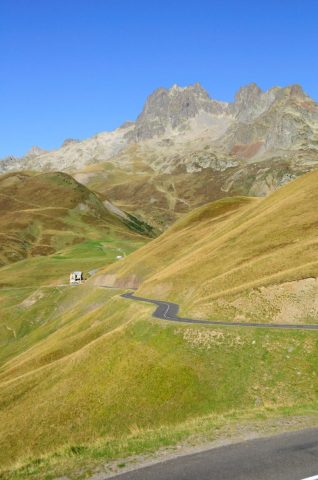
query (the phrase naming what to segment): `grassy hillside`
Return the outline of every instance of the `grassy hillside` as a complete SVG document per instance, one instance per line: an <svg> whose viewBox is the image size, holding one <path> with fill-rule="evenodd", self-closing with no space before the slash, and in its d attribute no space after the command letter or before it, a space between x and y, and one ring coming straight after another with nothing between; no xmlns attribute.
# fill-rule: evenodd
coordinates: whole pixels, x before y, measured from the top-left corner
<svg viewBox="0 0 318 480"><path fill-rule="evenodd" d="M2 294L6 315L1 328L0 383L0 464L3 470L2 478L52 478L72 472L71 478L85 477L88 469L110 459L174 444L192 435L205 433L212 439L220 427L242 418L248 412L251 419L298 413L311 416L311 422L315 421L318 364L316 332L267 331L168 324L150 319L151 306L134 304L117 296L120 291L86 286L73 288L19 289Z"/></svg>
<svg viewBox="0 0 318 480"><path fill-rule="evenodd" d="M130 171L127 167L119 168L109 162L88 166L82 172L75 174L76 178L94 191L108 195L122 208L126 211L137 213L162 230L166 228L186 213L201 205L225 197L222 189L229 171L219 172L206 169L197 172L187 173L183 170L172 173L158 173L140 159L144 156L140 153L134 161ZM245 179L244 185L240 184L231 190L231 195L246 194L249 189L246 185L249 179ZM256 179L252 172L249 180L250 184ZM130 153L134 159L134 146L130 146ZM233 169L233 177L237 169Z"/></svg>
<svg viewBox="0 0 318 480"><path fill-rule="evenodd" d="M273 321L276 310L281 312L278 296L289 305L302 305L300 301L310 294L315 302L317 194L318 172L297 180L264 200L242 197L226 199L201 207L183 218L162 236L94 275L85 285L77 287L60 286L74 265L85 265L86 272L115 261L118 247L128 253L138 247L141 236L117 244L118 239L92 240L66 247L50 256L31 258L0 268L0 302L0 477L7 479L47 479L60 477L85 478L103 462L133 454L151 451L189 439L193 442L214 438L222 431L229 435L233 424L257 422L258 427L270 417L279 427L281 418L288 417L285 424L292 424L296 414L300 425L317 424L318 356L317 332L178 324L152 319L152 305L131 302L118 296L123 290L100 288L112 282L123 288L132 283L141 285L139 291L147 295L178 300L190 314L230 319L237 315L256 316L263 321ZM291 309L294 321L316 321L314 304L307 304L299 319Z"/></svg>
<svg viewBox="0 0 318 480"><path fill-rule="evenodd" d="M106 208L102 200L91 191L66 174L57 172L37 175L23 172L4 175L0 177L0 207L1 211L0 226L0 266L27 258L49 255L63 248L88 240L101 240L111 235L123 239L134 238L133 232L150 235L153 231L145 224L121 212L121 216L115 214Z"/></svg>
<svg viewBox="0 0 318 480"><path fill-rule="evenodd" d="M263 196L275 190L291 179L317 167L317 150L306 147L290 153L286 157L286 152L281 151L262 160L259 156L254 162L245 158L244 149L248 157L248 149L259 146L258 140L248 145L239 141L233 149L231 156L216 150L216 146L211 146L211 137L205 132L206 137L197 138L198 142L192 141L186 142L180 150L181 144L167 139L145 145L131 144L106 162L92 158L93 163L72 171L76 179L91 189L102 194L106 193L114 202L126 211L138 214L152 224L163 230L186 213L207 203L229 196Z"/></svg>
<svg viewBox="0 0 318 480"><path fill-rule="evenodd" d="M47 285L56 285L68 283L70 272L79 270L84 272L86 278L88 278L98 270L104 267L115 262L122 261L117 259L118 256L124 256L128 255L135 250L142 247L149 239L145 237L127 232L125 236L121 234L113 232L108 233L104 232L102 239L96 240L86 240L81 243L66 247L52 255L32 257L5 266L0 269L0 288L7 288L32 287Z"/></svg>
<svg viewBox="0 0 318 480"><path fill-rule="evenodd" d="M127 286L132 284L139 287L139 293L150 297L174 300L181 304L183 313L198 317L247 320L316 322L318 317L318 308L316 298L318 291L318 249L317 226L318 196L318 172L313 172L296 180L264 199L237 197L223 199L199 208L186 216L163 235L131 256L122 263L109 268L96 278L96 282Z"/></svg>

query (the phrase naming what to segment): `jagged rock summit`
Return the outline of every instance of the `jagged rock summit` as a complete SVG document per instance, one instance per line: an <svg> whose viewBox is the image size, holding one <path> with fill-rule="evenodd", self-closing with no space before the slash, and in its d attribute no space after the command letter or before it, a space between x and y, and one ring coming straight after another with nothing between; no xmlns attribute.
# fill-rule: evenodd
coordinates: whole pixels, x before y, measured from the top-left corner
<svg viewBox="0 0 318 480"><path fill-rule="evenodd" d="M66 139L60 149L49 152L34 146L25 156L25 167L39 169L54 169L81 168L87 164L104 161L113 158L131 144L148 144L152 140L157 144L159 140L164 140L164 144L180 144L201 138L202 142L214 146L215 154L233 155L238 158L250 158L269 151L273 153L282 149L298 147L300 143L310 146L316 145L318 114L317 103L307 96L299 85L272 88L264 92L254 83L241 87L236 94L234 102L225 102L212 99L204 88L198 83L185 87L174 85L169 89L160 87L148 97L141 113L134 122L127 122L115 131L102 133L82 142L74 139ZM16 166L23 167L23 160L10 157L0 166L2 171L14 170ZM163 161L163 169L166 170L167 162Z"/></svg>
<svg viewBox="0 0 318 480"><path fill-rule="evenodd" d="M211 99L207 91L198 83L185 87L181 87L177 85L173 85L171 89L160 88L156 90L148 97L142 112L137 118L133 132L129 134L129 138L138 142L144 140L165 134L169 130L174 130L183 126L185 122L190 119L194 118L202 112L214 115L223 114L229 105L225 102L220 102Z"/></svg>
<svg viewBox="0 0 318 480"><path fill-rule="evenodd" d="M72 144L80 142L80 140L78 139L68 138L66 139L65 139L61 147L64 147L69 145Z"/></svg>
<svg viewBox="0 0 318 480"><path fill-rule="evenodd" d="M25 154L25 157L35 157L39 155L47 153L48 151L37 146L32 146L30 150Z"/></svg>
<svg viewBox="0 0 318 480"><path fill-rule="evenodd" d="M81 182L107 194L125 208L144 215L150 212L156 223L174 219L176 215L203 203L227 195L265 195L295 177L318 167L318 104L305 93L301 86L274 87L264 91L254 83L241 87L236 94L233 102L223 102L210 97L209 93L198 83L185 87L174 85L170 88L157 88L146 100L143 110L134 122L126 122L112 132L103 132L83 141L66 140L60 149L48 152L36 151L22 158L10 157L0 162L0 171L29 170L43 171L56 170L71 172Z"/></svg>

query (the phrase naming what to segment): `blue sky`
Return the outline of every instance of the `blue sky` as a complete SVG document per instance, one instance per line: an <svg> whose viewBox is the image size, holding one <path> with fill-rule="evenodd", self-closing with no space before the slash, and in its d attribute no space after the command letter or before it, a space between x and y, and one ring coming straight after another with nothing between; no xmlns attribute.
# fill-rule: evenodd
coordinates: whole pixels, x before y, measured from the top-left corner
<svg viewBox="0 0 318 480"><path fill-rule="evenodd" d="M33 144L48 149L56 148L68 137L84 139L98 132L115 128L127 119L135 119L140 112L147 95L160 86L170 87L174 82L182 86L199 81L215 99L231 100L239 86L254 81L264 89L277 85L300 83L311 96L318 100L318 27L318 0L222 0L159 0L0 0L0 158L10 154L23 155Z"/></svg>

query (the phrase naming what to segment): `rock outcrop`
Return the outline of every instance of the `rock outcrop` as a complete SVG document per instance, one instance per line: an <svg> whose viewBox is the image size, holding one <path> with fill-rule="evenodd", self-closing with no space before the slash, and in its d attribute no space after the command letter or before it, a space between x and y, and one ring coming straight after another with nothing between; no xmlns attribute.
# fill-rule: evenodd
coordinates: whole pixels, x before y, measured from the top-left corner
<svg viewBox="0 0 318 480"><path fill-rule="evenodd" d="M206 90L198 83L195 84L184 88L175 85L170 89L160 88L156 90L148 97L143 110L135 122L135 127L129 135L129 139L137 142L164 135L173 130L183 128L187 128L185 124L189 119L193 119L202 112L214 115L219 115L227 112L228 108L228 103L216 101L210 98Z"/></svg>

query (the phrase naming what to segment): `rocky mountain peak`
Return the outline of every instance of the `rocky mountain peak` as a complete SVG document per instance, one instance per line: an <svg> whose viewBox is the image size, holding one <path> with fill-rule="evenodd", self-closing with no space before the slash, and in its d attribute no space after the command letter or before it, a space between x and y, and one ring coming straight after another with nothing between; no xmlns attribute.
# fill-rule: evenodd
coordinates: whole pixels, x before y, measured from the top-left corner
<svg viewBox="0 0 318 480"><path fill-rule="evenodd" d="M143 110L137 119L134 131L129 134L136 141L144 140L165 134L165 131L177 129L183 125L188 120L195 117L201 111L213 114L220 114L226 109L227 104L223 102L218 102L211 99L208 93L198 82L187 87L182 87L175 84L169 89L161 87L157 89L148 97Z"/></svg>
<svg viewBox="0 0 318 480"><path fill-rule="evenodd" d="M300 84L294 84L289 86L284 89L285 93L291 97L306 98L307 96Z"/></svg>
<svg viewBox="0 0 318 480"><path fill-rule="evenodd" d="M252 121L267 110L276 99L277 89L274 88L264 92L261 89L256 83L251 83L240 88L235 97L235 102L231 106L231 110L236 118L241 122L248 123Z"/></svg>
<svg viewBox="0 0 318 480"><path fill-rule="evenodd" d="M30 150L25 154L25 157L31 157L33 158L37 156L42 154L47 153L47 150L43 149L40 147L36 146L32 146Z"/></svg>
<svg viewBox="0 0 318 480"><path fill-rule="evenodd" d="M262 94L262 90L261 89L256 83L252 82L252 83L245 85L247 86L242 86L238 91L235 96L235 103L246 103L252 101L256 99Z"/></svg>
<svg viewBox="0 0 318 480"><path fill-rule="evenodd" d="M202 86L199 82L197 82L193 84L186 87L182 87L176 84L174 84L171 88L167 90L169 95L183 94L187 95L188 94L199 97L207 99L211 99L208 93Z"/></svg>
<svg viewBox="0 0 318 480"><path fill-rule="evenodd" d="M184 87L175 84L170 88L158 88L147 98L142 112L135 122L127 122L113 132L104 132L78 143L72 139L66 140L61 148L46 154L38 147L33 147L26 157L18 158L8 158L1 161L0 168L1 172L26 169L41 170L49 169L78 171L91 163L110 161L130 169L131 152L138 152L143 163L145 157L149 159L148 168L167 173L175 171L198 172L210 168L222 172L235 167L241 162L264 161L270 158L277 158L289 165L294 157L307 168L317 165L316 161L307 160L303 158L303 148L310 149L308 154L316 158L318 150L318 104L304 93L303 89L298 85L292 85L285 87L274 87L264 91L255 83L251 83L239 89L232 104L212 99L200 83ZM90 178L87 173L80 173L81 178Z"/></svg>
<svg viewBox="0 0 318 480"><path fill-rule="evenodd" d="M70 138L66 138L68 139L65 139L62 145L62 147L64 147L75 143L79 143L80 141L81 140Z"/></svg>
<svg viewBox="0 0 318 480"><path fill-rule="evenodd" d="M286 87L280 88L279 89L277 96L278 99L283 99L287 101L297 101L312 100L304 91L302 87L297 84L293 84Z"/></svg>

